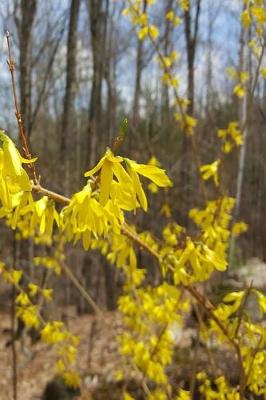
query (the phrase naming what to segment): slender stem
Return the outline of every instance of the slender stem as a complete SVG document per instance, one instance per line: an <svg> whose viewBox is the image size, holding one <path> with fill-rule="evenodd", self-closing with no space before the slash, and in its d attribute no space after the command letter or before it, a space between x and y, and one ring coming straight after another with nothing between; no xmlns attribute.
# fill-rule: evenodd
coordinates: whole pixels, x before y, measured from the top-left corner
<svg viewBox="0 0 266 400"><path fill-rule="evenodd" d="M244 400L245 396L246 378L245 373L241 351L238 341L230 336L230 334L227 329L214 313L214 307L209 300L200 294L195 287L191 286L185 286L186 290L202 305L210 317L216 324L225 336L229 342L235 350L237 357L240 371L239 378L239 388L240 400Z"/></svg>
<svg viewBox="0 0 266 400"><path fill-rule="evenodd" d="M19 130L19 134L22 145L22 147L25 157L31 161L32 157L29 146L22 115L21 115L18 98L16 89L15 72L15 63L13 57L12 59L10 40L10 35L9 31L6 31L6 37L8 52L8 58L7 62L9 69L11 77L12 85L13 97L15 109L15 114ZM28 166L34 182L37 185L38 181L35 168L34 163L30 163Z"/></svg>
<svg viewBox="0 0 266 400"><path fill-rule="evenodd" d="M250 96L251 100L253 100L256 87L257 87L258 80L260 75L260 69L263 61L265 50L265 39L263 39L263 43L261 45L261 51L258 59L258 63L256 69L253 85L251 89Z"/></svg>
<svg viewBox="0 0 266 400"><path fill-rule="evenodd" d="M241 324L243 318L243 314L244 308L245 306L252 289L253 282L251 282L250 286L246 289L245 293L242 299L242 301L239 309L239 313L238 324L236 328L235 334L235 338L237 338Z"/></svg>
<svg viewBox="0 0 266 400"><path fill-rule="evenodd" d="M60 265L62 269L65 273L69 279L79 292L82 296L88 303L93 309L98 316L103 317L103 314L101 310L97 305L89 294L81 284L72 272L70 268L64 263L61 263Z"/></svg>
<svg viewBox="0 0 266 400"><path fill-rule="evenodd" d="M17 363L16 342L16 320L15 305L16 289L14 285L12 287L11 312L11 332L12 336L11 340L12 362L12 384L13 396L13 400L17 400ZM16 247L15 232L13 235L13 260L14 268L16 265Z"/></svg>
<svg viewBox="0 0 266 400"><path fill-rule="evenodd" d="M63 205L68 205L70 202L70 198L64 196L53 191L47 190L49 189L44 188L39 184L33 184L32 186L32 190L36 192L45 196L47 196L52 199L57 203L59 203Z"/></svg>
<svg viewBox="0 0 266 400"><path fill-rule="evenodd" d="M14 286L12 286L12 294L11 315L11 332L12 336L11 341L12 361L12 384L13 396L13 400L17 400L17 362L16 341L16 328L15 323L16 319L15 308L15 304L16 290Z"/></svg>

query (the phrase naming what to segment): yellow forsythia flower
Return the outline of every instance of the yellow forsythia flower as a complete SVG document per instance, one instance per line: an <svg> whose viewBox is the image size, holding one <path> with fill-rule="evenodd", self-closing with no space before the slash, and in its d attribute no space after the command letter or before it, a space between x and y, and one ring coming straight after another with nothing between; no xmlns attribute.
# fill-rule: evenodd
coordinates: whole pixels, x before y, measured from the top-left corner
<svg viewBox="0 0 266 400"><path fill-rule="evenodd" d="M248 225L246 223L242 222L238 222L234 224L232 228L232 233L234 236L238 236L242 233L246 232L248 228Z"/></svg>
<svg viewBox="0 0 266 400"><path fill-rule="evenodd" d="M233 92L237 97L242 98L243 98L246 92L244 86L242 84L238 84L234 87Z"/></svg>
<svg viewBox="0 0 266 400"><path fill-rule="evenodd" d="M123 399L124 400L134 400L134 396L133 398L127 391L125 394L124 392Z"/></svg>
<svg viewBox="0 0 266 400"><path fill-rule="evenodd" d="M171 217L171 210L169 204L165 203L162 207L160 211L160 214L164 215L166 217Z"/></svg>
<svg viewBox="0 0 266 400"><path fill-rule="evenodd" d="M29 283L28 286L30 296L35 296L38 292L39 288L38 285L31 283Z"/></svg>
<svg viewBox="0 0 266 400"><path fill-rule="evenodd" d="M49 301L53 301L52 300L53 289L49 288L51 289L43 289L42 293L44 298L49 302Z"/></svg>
<svg viewBox="0 0 266 400"><path fill-rule="evenodd" d="M63 374L63 378L67 386L71 387L75 389L79 388L81 383L81 379L79 374L75 371L65 371Z"/></svg>
<svg viewBox="0 0 266 400"><path fill-rule="evenodd" d="M266 78L266 67L265 67L261 69L261 74L265 80Z"/></svg>
<svg viewBox="0 0 266 400"><path fill-rule="evenodd" d="M190 4L190 0L179 0L179 2L180 6L183 11L188 11Z"/></svg>
<svg viewBox="0 0 266 400"><path fill-rule="evenodd" d="M210 164L204 165L200 167L200 171L204 180L209 180L207 179L213 178L216 186L218 186L218 169L220 162L221 161L217 160L216 161Z"/></svg>
<svg viewBox="0 0 266 400"><path fill-rule="evenodd" d="M247 28L249 27L251 23L251 19L249 11L247 9L243 11L241 15L241 22L244 27Z"/></svg>

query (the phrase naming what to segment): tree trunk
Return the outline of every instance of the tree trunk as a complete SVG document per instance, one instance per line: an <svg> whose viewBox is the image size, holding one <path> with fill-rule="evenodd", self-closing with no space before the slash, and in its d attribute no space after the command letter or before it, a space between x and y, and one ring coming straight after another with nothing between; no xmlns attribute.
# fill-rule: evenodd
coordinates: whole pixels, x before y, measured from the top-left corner
<svg viewBox="0 0 266 400"><path fill-rule="evenodd" d="M88 124L88 150L86 160L87 165L94 165L97 159L97 136L100 130L102 113L102 85L104 70L105 49L104 24L103 0L87 0L87 5L89 14L91 38L92 56L93 69L92 84L90 100Z"/></svg>
<svg viewBox="0 0 266 400"><path fill-rule="evenodd" d="M161 119L163 128L164 127L166 127L169 121L169 86L164 84L163 83L162 90L162 115ZM171 49L172 45L171 41L172 25L171 21L167 20L165 20L164 41L163 52L165 57L169 56ZM166 5L164 14L166 15L168 12L172 10L173 6L173 0L168 0Z"/></svg>
<svg viewBox="0 0 266 400"><path fill-rule="evenodd" d="M242 197L242 192L244 173L245 164L246 158L247 136L248 132L247 126L248 106L248 100L246 92L244 96L239 102L239 124L242 130L243 143L240 149L239 155L237 176L236 193L235 207L232 220L232 225L236 222L239 217L241 201ZM241 40L240 46L239 67L241 71L247 71L248 63L248 49L247 45L248 41L248 33L247 29L242 28L240 42ZM231 266L234 262L236 243L236 239L233 235L231 237L229 249L229 266Z"/></svg>
<svg viewBox="0 0 266 400"><path fill-rule="evenodd" d="M106 37L106 55L105 70L104 74L107 87L107 93L106 116L106 132L107 142L110 146L114 139L116 120L117 95L116 90L116 78L115 71L116 73L117 53L117 39L111 14L109 20L109 24L107 27L107 17L106 20L106 28L107 32ZM109 15L109 0L106 0L106 15Z"/></svg>
<svg viewBox="0 0 266 400"><path fill-rule="evenodd" d="M20 56L19 59L20 81L20 105L22 117L25 125L26 131L29 136L31 135L31 85L31 45L32 29L37 9L37 0L21 0L21 17L20 21L16 20L18 32Z"/></svg>
<svg viewBox="0 0 266 400"><path fill-rule="evenodd" d="M77 32L80 0L71 0L68 35L67 54L66 77L66 84L63 109L62 121L61 144L61 157L62 167L66 169L66 194L69 193L68 181L70 165L69 155L70 136L73 129L74 110L74 106L77 86L76 77L77 42Z"/></svg>
<svg viewBox="0 0 266 400"><path fill-rule="evenodd" d="M187 97L189 101L187 112L189 115L193 116L194 112L194 71L195 57L198 38L199 19L201 7L201 0L196 0L195 7L196 7L194 19L192 13L191 2L188 9L184 15L184 23L187 59ZM181 222L187 227L189 222L187 215L187 213L191 205L192 189L191 174L192 176L191 161L191 147L190 138L183 132L182 143L182 159L180 175L180 188L182 192L182 213Z"/></svg>
<svg viewBox="0 0 266 400"><path fill-rule="evenodd" d="M76 70L77 48L77 35L78 19L80 3L80 0L72 0L71 3L69 23L68 37L67 54L66 77L66 84L63 109L62 122L61 154L61 159L64 163L68 145L71 125L71 121L73 118L73 113L75 100L76 90Z"/></svg>
<svg viewBox="0 0 266 400"><path fill-rule="evenodd" d="M142 40L138 40L137 43L137 56L136 63L135 84L134 88L133 109L133 129L138 124L139 114L139 106L141 91L141 82L143 67L143 49L144 43ZM145 13L147 8L147 2L148 1L144 0L143 3L142 13Z"/></svg>
<svg viewBox="0 0 266 400"><path fill-rule="evenodd" d="M185 28L185 34L187 57L187 95L189 102L188 111L187 109L188 114L193 115L194 109L194 70L195 58L198 36L199 21L201 6L201 0L196 0L196 8L194 21L192 21L192 14L191 5L190 5L184 16Z"/></svg>
<svg viewBox="0 0 266 400"><path fill-rule="evenodd" d="M31 134L32 106L31 90L32 84L31 80L32 68L32 53L31 49L32 43L32 30L37 10L37 0L21 0L20 7L20 18L15 16L15 22L18 34L19 48L19 72L20 78L19 83L20 105L20 110L27 135L29 138ZM30 239L28 240L21 240L18 249L18 258L23 270L28 272L31 277L32 273L33 242L31 239Z"/></svg>

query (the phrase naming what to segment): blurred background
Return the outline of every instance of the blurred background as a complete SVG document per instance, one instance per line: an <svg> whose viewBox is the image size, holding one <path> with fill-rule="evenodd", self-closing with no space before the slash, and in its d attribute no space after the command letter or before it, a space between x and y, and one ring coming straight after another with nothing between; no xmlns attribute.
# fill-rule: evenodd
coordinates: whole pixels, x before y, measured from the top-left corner
<svg viewBox="0 0 266 400"><path fill-rule="evenodd" d="M139 42L133 25L121 14L126 5L123 0L0 0L0 127L6 130L17 143L18 133L13 103L11 79L6 61L7 57L5 30L10 32L12 52L15 60L17 86L21 110L33 155L39 156L36 166L43 186L69 196L85 184L84 172L93 166L108 146L112 145L122 121L128 118L128 127L125 140L117 152L146 164L154 154L175 184L172 189L150 196L150 213L137 213L133 221L141 230L150 229L159 236L162 224L173 220L188 227L187 213L190 208L203 205L198 189L198 178L191 149L174 117L171 93L161 80L161 72L153 49L148 41ZM198 146L196 150L203 164L212 162L220 148L216 130L226 128L229 122L239 120L240 101L232 92L235 84L227 74L226 67L243 70L241 52L243 37L239 20L242 4L240 0L191 0L190 10L184 15L178 11L184 22L175 28L165 17L166 13L178 4L173 0L163 0L152 9L152 19L160 29L158 45L165 56L175 49L180 55L175 70L180 77L180 94L190 99L189 113L199 120L196 131ZM234 256L234 266L243 265L250 258L266 261L266 187L265 183L266 167L265 159L266 143L265 129L266 121L266 80L260 78L249 111L243 185L239 216L249 225L248 232L238 241ZM117 270L98 254L93 252L84 253L79 244L66 248L67 262L94 299L103 309L115 310L117 296L121 291L122 279ZM75 313L82 314L92 310L75 289L67 279L54 284L57 304L75 308ZM235 197L237 177L239 173L238 152L234 151L226 159L223 179L228 195ZM0 257L13 263L13 235L0 220ZM35 255L50 253L51 249L44 249L31 242L26 245L20 244L19 261L21 265L30 266ZM155 268L148 256L139 255L139 264L148 268L150 281L154 280ZM244 63L252 76L257 65L250 50ZM1 307L7 305L7 292L2 291ZM161 207L166 204L171 210L171 215L165 215Z"/></svg>

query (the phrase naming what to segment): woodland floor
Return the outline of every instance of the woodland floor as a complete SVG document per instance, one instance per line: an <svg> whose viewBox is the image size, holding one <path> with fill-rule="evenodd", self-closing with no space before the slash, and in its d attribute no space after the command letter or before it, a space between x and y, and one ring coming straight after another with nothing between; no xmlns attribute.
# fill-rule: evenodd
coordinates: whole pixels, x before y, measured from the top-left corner
<svg viewBox="0 0 266 400"><path fill-rule="evenodd" d="M71 332L79 336L80 340L78 359L78 369L82 378L82 393L76 400L121 400L123 383L119 385L116 379L116 371L123 371L129 380L128 390L138 399L144 399L139 391L139 386L136 382L136 373L125 365L118 351L117 336L122 332L122 325L121 316L116 312L106 312L103 319L97 320L93 315L86 315L69 319L68 326ZM55 375L55 363L56 357L54 349L44 344L39 341L31 347L33 354L32 360L22 352L20 342L16 343L18 376L17 381L18 400L39 400L46 385ZM212 368L208 354L205 348L198 347L197 352L197 363L195 357L196 353L191 348L191 329L181 330L175 326L173 333L178 344L178 350L176 354L174 366L168 371L173 387L183 386L194 376L196 368L209 370L212 375ZM1 322L0 347L0 400L13 400L12 391L12 355L11 348L4 346L9 337L2 331L10 327L10 318L8 314L0 313ZM220 374L228 369L228 365L233 365L232 354L228 347L218 350L221 369Z"/></svg>
<svg viewBox="0 0 266 400"><path fill-rule="evenodd" d="M68 324L72 333L78 335L81 340L79 347L78 364L79 371L83 377L84 391L86 395L80 396L80 399L90 399L89 393L99 381L100 377L104 376L106 380L115 381L115 371L121 368L121 358L118 353L116 337L121 331L121 319L118 313L105 313L103 322L96 321L95 317L88 315L72 318ZM22 352L20 343L17 343L18 387L18 400L35 400L40 399L43 390L47 382L55 376L55 371L54 367L56 358L54 350L49 346L39 342L32 346L33 357L31 360ZM1 333L0 338L0 400L12 400L12 358L11 347L6 348L5 344L8 339L8 335ZM0 315L1 321L1 332L10 326L10 317L6 314Z"/></svg>
<svg viewBox="0 0 266 400"><path fill-rule="evenodd" d="M83 381L82 393L78 400L120 400L121 397L116 379L116 371L121 370L125 372L125 376L130 379L133 386L132 393L137 399L143 398L137 394L136 374L129 367L125 365L118 351L117 337L122 331L122 324L121 317L118 312L106 312L100 320L91 315L76 316L72 309L63 310L68 317L68 327L71 332L80 337L80 341L77 366ZM210 376L227 375L232 384L238 376L238 370L233 352L229 347L214 346L208 350L199 343L193 349L191 340L194 335L191 329L181 330L177 329L173 331L177 345L174 364L168 372L173 387L184 386L195 376L196 370L206 370ZM39 400L46 385L56 375L55 368L56 353L54 348L44 344L39 341L30 348L34 357L30 358L21 351L21 341L16 342L17 355L17 380L18 400ZM9 335L3 332L10 328L10 315L0 308L0 400L13 400L12 391L12 356L11 347L6 348L5 344L9 339ZM249 265L241 269L242 273L241 281L245 287L249 287L252 280L254 286L265 290L266 284L266 265L254 259Z"/></svg>

